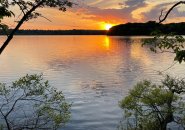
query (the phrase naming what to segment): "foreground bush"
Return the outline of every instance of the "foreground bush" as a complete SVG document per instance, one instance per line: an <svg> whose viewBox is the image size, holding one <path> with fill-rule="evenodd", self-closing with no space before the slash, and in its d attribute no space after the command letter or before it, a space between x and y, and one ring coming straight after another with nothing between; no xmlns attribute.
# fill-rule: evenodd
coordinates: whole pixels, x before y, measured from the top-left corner
<svg viewBox="0 0 185 130"><path fill-rule="evenodd" d="M65 100L64 96L61 91L57 91L56 89L51 87L48 82L49 81L44 81L42 75L25 75L27 76L21 78L18 80L14 82L9 86L5 84L1 83L0 84L0 123L1 129L16 130L30 129L34 130L43 129L56 129L62 126L69 120L70 116L70 104L68 104Z"/></svg>
<svg viewBox="0 0 185 130"><path fill-rule="evenodd" d="M169 76L165 76L167 77L163 80L161 85L152 84L150 81L144 81L139 83L130 91L128 96L123 99L120 103L120 106L124 111L126 123L127 123L126 126L122 126L122 129L137 130L166 130L169 123L175 123L182 128L185 128L185 101L183 98L185 91L185 81L183 80L175 79Z"/></svg>

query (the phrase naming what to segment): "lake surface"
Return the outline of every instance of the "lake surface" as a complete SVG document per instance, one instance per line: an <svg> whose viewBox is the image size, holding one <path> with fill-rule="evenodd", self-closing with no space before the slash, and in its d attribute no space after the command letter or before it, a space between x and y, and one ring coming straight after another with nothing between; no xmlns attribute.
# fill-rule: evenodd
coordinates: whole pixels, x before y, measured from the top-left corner
<svg viewBox="0 0 185 130"><path fill-rule="evenodd" d="M159 75L158 71L163 71L173 64L174 55L168 53L158 54L153 54L146 46L141 48L141 40L145 37L119 37L97 36L15 36L15 37L0 57L0 82L4 82L9 83L27 74L38 74L43 73L44 77L49 80L51 85L63 91L66 98L72 105L72 115L70 121L63 130L116 130L120 120L122 119L122 112L118 105L118 101L125 97L134 84L144 79L149 79L158 82L164 77ZM180 65L176 64L176 65L164 72L179 77L185 77L185 69L184 64ZM0 44L6 38L4 37L0 37Z"/></svg>

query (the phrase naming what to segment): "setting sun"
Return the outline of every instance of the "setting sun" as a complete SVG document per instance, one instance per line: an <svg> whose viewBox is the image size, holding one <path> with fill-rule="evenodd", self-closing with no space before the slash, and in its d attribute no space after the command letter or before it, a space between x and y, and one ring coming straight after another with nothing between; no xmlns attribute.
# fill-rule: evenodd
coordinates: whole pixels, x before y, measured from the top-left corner
<svg viewBox="0 0 185 130"><path fill-rule="evenodd" d="M114 24L105 24L104 26L105 30L109 30L113 25Z"/></svg>

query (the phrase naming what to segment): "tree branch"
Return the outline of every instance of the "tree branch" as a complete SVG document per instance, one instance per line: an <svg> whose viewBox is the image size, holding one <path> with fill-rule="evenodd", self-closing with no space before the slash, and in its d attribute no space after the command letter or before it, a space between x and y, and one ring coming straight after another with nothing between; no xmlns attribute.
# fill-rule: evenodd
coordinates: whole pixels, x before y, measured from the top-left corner
<svg viewBox="0 0 185 130"><path fill-rule="evenodd" d="M39 16L45 19L50 22L53 22L51 20L46 17L42 15Z"/></svg>
<svg viewBox="0 0 185 130"><path fill-rule="evenodd" d="M34 6L27 12L26 13L19 22L15 28L10 34L7 39L1 47L0 50L0 55L9 43L13 37L15 33L21 26L33 11L35 11L35 9L36 9L40 6L46 1L44 0L40 1L37 5Z"/></svg>
<svg viewBox="0 0 185 130"><path fill-rule="evenodd" d="M169 9L164 17L164 18L161 19L163 11L162 9L161 14L159 18L159 23L160 23L164 22L172 10L176 7L181 4L185 4L185 1L180 1L175 4Z"/></svg>

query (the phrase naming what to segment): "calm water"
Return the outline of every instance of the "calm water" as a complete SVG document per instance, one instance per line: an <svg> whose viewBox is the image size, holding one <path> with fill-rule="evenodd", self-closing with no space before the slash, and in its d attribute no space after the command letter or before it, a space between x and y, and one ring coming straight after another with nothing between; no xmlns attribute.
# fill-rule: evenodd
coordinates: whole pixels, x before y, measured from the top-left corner
<svg viewBox="0 0 185 130"><path fill-rule="evenodd" d="M173 55L168 53L162 54L155 54L149 51L147 47L141 47L141 39L144 37L118 37L96 36L16 36L11 43L0 57L0 81L8 83L26 74L43 73L44 77L49 80L52 85L60 90L62 90L67 100L72 103L72 116L70 121L63 130L116 130L117 127L122 117L122 112L118 105L118 101L127 95L129 89L132 88L135 83L144 79L149 79L158 82L163 77L158 75L157 71L162 71L168 68L173 62ZM185 69L184 65L179 65L177 64L167 71L164 72L176 76L185 77ZM4 38L5 37L0 37L1 44Z"/></svg>

